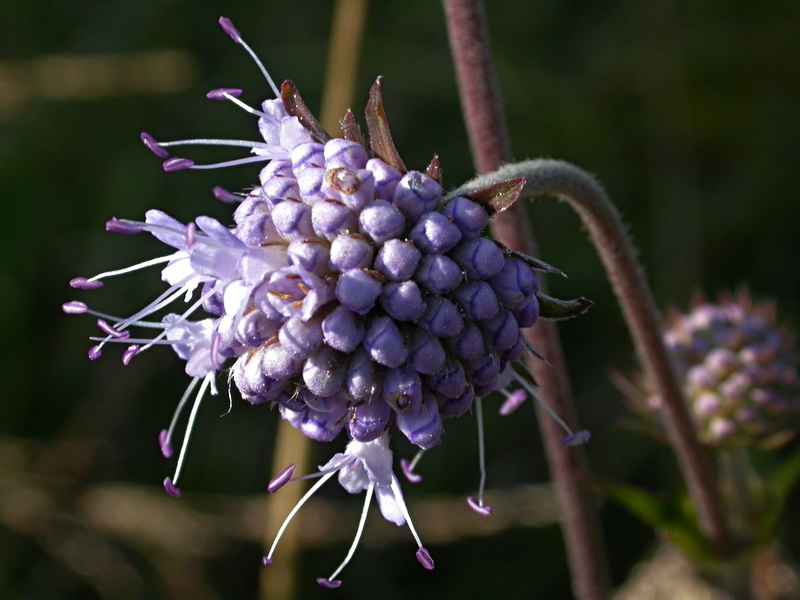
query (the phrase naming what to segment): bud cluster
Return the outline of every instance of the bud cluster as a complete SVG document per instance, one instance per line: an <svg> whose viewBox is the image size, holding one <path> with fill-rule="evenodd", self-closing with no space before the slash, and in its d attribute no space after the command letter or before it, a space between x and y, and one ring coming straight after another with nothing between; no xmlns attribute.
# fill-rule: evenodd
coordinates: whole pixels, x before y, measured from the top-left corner
<svg viewBox="0 0 800 600"><path fill-rule="evenodd" d="M775 326L775 308L770 304L754 304L744 292L736 298L724 298L718 304L700 303L687 315L672 314L665 340L674 358L675 364L685 383L685 387L701 438L707 445L717 448L728 448L776 439L787 432L787 428L800 412L800 383L797 370L797 358L792 338Z"/></svg>

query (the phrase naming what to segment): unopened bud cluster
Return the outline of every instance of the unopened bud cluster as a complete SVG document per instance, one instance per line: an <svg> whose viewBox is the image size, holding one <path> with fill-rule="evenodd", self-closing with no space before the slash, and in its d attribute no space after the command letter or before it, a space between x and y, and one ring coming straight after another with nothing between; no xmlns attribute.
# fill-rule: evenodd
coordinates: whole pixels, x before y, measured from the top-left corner
<svg viewBox="0 0 800 600"><path fill-rule="evenodd" d="M776 439L787 430L800 411L800 389L797 370L797 358L792 338L775 326L774 306L766 304L754 304L744 293L735 299L725 298L717 304L703 303L698 305L687 315L672 314L665 340L674 358L676 366L685 383L685 388L702 441L711 447L728 448Z"/></svg>

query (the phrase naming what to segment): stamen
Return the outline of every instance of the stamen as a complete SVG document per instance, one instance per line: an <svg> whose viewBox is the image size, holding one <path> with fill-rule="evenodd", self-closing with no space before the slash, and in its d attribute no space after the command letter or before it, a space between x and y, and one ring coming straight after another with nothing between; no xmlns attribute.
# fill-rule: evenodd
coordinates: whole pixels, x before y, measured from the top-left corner
<svg viewBox="0 0 800 600"><path fill-rule="evenodd" d="M157 343L168 333L176 327L184 322L188 316L194 312L197 308L201 306L203 302L211 296L217 291L219 284L217 284L204 294L181 315L170 326L166 328L153 339L142 347L141 351L145 350Z"/></svg>
<svg viewBox="0 0 800 600"><path fill-rule="evenodd" d="M227 99L239 107L247 112L256 116L263 117L267 117L266 113L258 110L248 105L240 100L234 96L229 94L223 94L225 97Z"/></svg>
<svg viewBox="0 0 800 600"><path fill-rule="evenodd" d="M171 443L171 439L179 417L189 397L200 379L196 377L192 379L180 400L174 412L169 426L167 430L162 430L159 435L159 442L163 456L168 459L172 457L173 451Z"/></svg>
<svg viewBox="0 0 800 600"><path fill-rule="evenodd" d="M77 277L70 280L69 284L72 288L88 290L96 289L102 287L103 283L99 281L93 280L95 278L89 279L82 277Z"/></svg>
<svg viewBox="0 0 800 600"><path fill-rule="evenodd" d="M113 218L106 222L105 228L108 232L124 234L136 234L142 232L144 228L141 226L126 221L122 221L116 218Z"/></svg>
<svg viewBox="0 0 800 600"><path fill-rule="evenodd" d="M173 171L186 169L205 170L223 168L256 162L262 162L271 160L271 158L260 155L254 156L228 161L204 165L196 165L194 162L187 159L177 159L186 163L192 163L187 165L181 164L182 165L171 166L168 168L167 163L175 159L168 159L163 165L165 171Z"/></svg>
<svg viewBox="0 0 800 600"><path fill-rule="evenodd" d="M155 139L153 136L146 132L142 132L140 135L141 140L153 154L160 158L167 158L169 154Z"/></svg>
<svg viewBox="0 0 800 600"><path fill-rule="evenodd" d="M414 472L416 466L425 453L425 449L420 449L410 463L405 459L401 459L400 463L403 474L410 483L419 483L423 480L422 476Z"/></svg>
<svg viewBox="0 0 800 600"><path fill-rule="evenodd" d="M186 453L196 417L202 400L206 390L214 374L210 373L203 378L203 382L199 390L192 408L187 425L176 468L173 478L165 478L165 488L169 494L171 492L167 485L168 480L174 490L179 490L176 486L182 469Z"/></svg>
<svg viewBox="0 0 800 600"><path fill-rule="evenodd" d="M581 430L575 433L536 392L532 385L524 378L517 373L514 374L515 379L552 417L568 434L562 440L562 445L567 446L572 446L584 443L590 438L590 432L587 430Z"/></svg>
<svg viewBox="0 0 800 600"><path fill-rule="evenodd" d="M104 320L99 318L97 321L97 325L103 332L112 337L118 339L125 339L130 337L130 331L119 331L115 329Z"/></svg>
<svg viewBox="0 0 800 600"><path fill-rule="evenodd" d="M329 578L325 579L320 578L316 580L320 585L329 589L327 585L335 584L334 587L341 585L341 581L334 579L344 568L352 558L357 547L363 532L369 507L374 491L374 483L370 482L367 488L363 507L355 537L344 560L336 569Z"/></svg>
<svg viewBox="0 0 800 600"><path fill-rule="evenodd" d="M66 314L84 314L88 312L88 308L86 304L82 302L78 301L70 301L62 305L62 311Z"/></svg>
<svg viewBox="0 0 800 600"><path fill-rule="evenodd" d="M215 197L219 200L226 203L238 203L242 201L241 197L237 196L230 192L219 186L215 186L212 191Z"/></svg>
<svg viewBox="0 0 800 600"><path fill-rule="evenodd" d="M268 492L273 493L285 485L286 483L290 481L296 469L296 464L293 463L285 468L268 483L267 490Z"/></svg>
<svg viewBox="0 0 800 600"><path fill-rule="evenodd" d="M352 464L355 460L355 456L347 456L339 463L335 464L329 468L299 477L293 478L289 481L295 482L318 478L333 473L335 473Z"/></svg>
<svg viewBox="0 0 800 600"><path fill-rule="evenodd" d="M268 149L269 147L265 142L256 142L244 140L222 139L189 139L185 140L179 140L160 143L164 147L187 145L204 145L227 146L251 148L259 148Z"/></svg>
<svg viewBox="0 0 800 600"><path fill-rule="evenodd" d="M230 19L220 16L219 23L223 30L233 39L235 43L240 44L250 55L256 63L269 84L276 98L281 97L278 89L264 66L255 53L243 39L240 33L235 27Z"/></svg>
<svg viewBox="0 0 800 600"><path fill-rule="evenodd" d="M214 100L227 100L229 96L235 97L239 97L242 93L242 89L230 88L218 88L210 91L206 94L206 98Z"/></svg>
<svg viewBox="0 0 800 600"><path fill-rule="evenodd" d="M515 412L527 399L527 395L524 389L518 389L510 393L504 390L500 390L506 396L506 401L501 406L498 413L502 416L508 416Z"/></svg>
<svg viewBox="0 0 800 600"><path fill-rule="evenodd" d="M391 488L402 514L418 546L417 558L425 568L429 570L433 569L433 561L428 552L423 546L411 519L407 507L405 503L399 483L396 476L392 472L392 477ZM422 553L418 550L425 550ZM422 561L426 558L426 562Z"/></svg>
<svg viewBox="0 0 800 600"><path fill-rule="evenodd" d="M95 287L99 287L103 284L98 280L110 277L125 274L167 262L173 258L174 254L155 258L131 266L116 270L104 272L94 276L87 280L86 281L91 284L100 283ZM93 289L91 288L82 288L85 289Z"/></svg>
<svg viewBox="0 0 800 600"><path fill-rule="evenodd" d="M475 399L477 423L479 452L479 461L480 479L477 503L473 497L468 497L467 502L472 509L477 513L483 516L489 516L492 512L492 507L484 505L483 498L485 487L486 478L485 457L485 447L483 422L482 399L478 395Z"/></svg>
<svg viewBox="0 0 800 600"><path fill-rule="evenodd" d="M266 560L270 561L279 541L288 525L306 501L329 479L339 470L337 469L323 475L321 479L313 485L293 508L287 516L280 528L266 558Z"/></svg>

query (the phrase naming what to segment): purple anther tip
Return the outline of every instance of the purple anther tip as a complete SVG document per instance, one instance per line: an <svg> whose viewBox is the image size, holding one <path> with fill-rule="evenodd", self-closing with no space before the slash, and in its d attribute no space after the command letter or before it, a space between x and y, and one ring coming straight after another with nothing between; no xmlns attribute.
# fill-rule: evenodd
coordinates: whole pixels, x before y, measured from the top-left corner
<svg viewBox="0 0 800 600"><path fill-rule="evenodd" d="M133 344L126 349L122 356L122 362L124 366L128 366L134 357L138 354L140 347L139 345Z"/></svg>
<svg viewBox="0 0 800 600"><path fill-rule="evenodd" d="M222 29L238 44L241 40L241 36L239 32L233 24L231 20L225 17L220 17L218 22Z"/></svg>
<svg viewBox="0 0 800 600"><path fill-rule="evenodd" d="M103 286L103 283L100 281L91 281L83 277L77 277L70 280L69 284L72 288L88 290L97 289Z"/></svg>
<svg viewBox="0 0 800 600"><path fill-rule="evenodd" d="M424 547L420 547L416 553L416 557L420 564L427 570L433 570L435 565L433 560L428 550Z"/></svg>
<svg viewBox="0 0 800 600"><path fill-rule="evenodd" d="M525 391L521 389L518 389L508 395L507 399L501 406L498 413L502 416L508 416L517 410L527 399L527 395Z"/></svg>
<svg viewBox="0 0 800 600"><path fill-rule="evenodd" d="M67 314L84 314L87 312L88 308L86 304L82 302L78 301L71 301L63 304L62 307L63 312Z"/></svg>
<svg viewBox="0 0 800 600"><path fill-rule="evenodd" d="M341 586L341 580L332 580L320 577L316 580L318 584L322 587L326 589L335 589Z"/></svg>
<svg viewBox="0 0 800 600"><path fill-rule="evenodd" d="M181 491L175 485L170 477L166 477L163 482L164 489L169 495L175 498L181 497Z"/></svg>
<svg viewBox="0 0 800 600"><path fill-rule="evenodd" d="M577 446L585 443L591 438L591 433L587 430L583 430L573 433L562 438L561 442L563 447Z"/></svg>
<svg viewBox="0 0 800 600"><path fill-rule="evenodd" d="M164 458L168 459L172 457L173 453L173 449L170 442L168 438L168 431L165 429L159 433L158 439L161 451Z"/></svg>
<svg viewBox="0 0 800 600"><path fill-rule="evenodd" d="M162 165L165 172L171 172L189 169L193 167L195 163L191 160L177 157L166 159Z"/></svg>
<svg viewBox="0 0 800 600"><path fill-rule="evenodd" d="M187 250L191 250L195 243L196 239L197 225L193 222L189 222L184 231L184 239Z"/></svg>
<svg viewBox="0 0 800 600"><path fill-rule="evenodd" d="M296 464L293 463L285 468L269 482L267 489L270 493L274 493L289 481L292 477L296 468Z"/></svg>
<svg viewBox="0 0 800 600"><path fill-rule="evenodd" d="M236 203L242 200L241 199L227 190L219 186L215 186L212 191L215 197L219 200L226 203Z"/></svg>
<svg viewBox="0 0 800 600"><path fill-rule="evenodd" d="M139 135L142 141L151 152L160 158L168 158L170 153L158 143L153 136L146 132L143 132Z"/></svg>
<svg viewBox="0 0 800 600"><path fill-rule="evenodd" d="M105 333L111 337L118 339L124 339L131 336L129 331L120 331L115 329L108 323L103 319L97 319L97 326Z"/></svg>
<svg viewBox="0 0 800 600"><path fill-rule="evenodd" d="M274 561L275 560L267 556L263 556L261 560L262 565L265 567L271 566L273 563Z"/></svg>
<svg viewBox="0 0 800 600"><path fill-rule="evenodd" d="M115 218L113 218L106 222L105 229L109 232L123 234L136 234L143 231L143 227L140 225L128 222L121 221Z"/></svg>
<svg viewBox="0 0 800 600"><path fill-rule="evenodd" d="M100 346L96 345L97 346L93 346L88 352L88 355L89 359L93 361L99 359L102 354L102 350Z"/></svg>
<svg viewBox="0 0 800 600"><path fill-rule="evenodd" d="M405 459L401 459L400 463L402 471L407 480L411 483L419 483L423 480L422 476L416 473L411 469L409 461Z"/></svg>
<svg viewBox="0 0 800 600"><path fill-rule="evenodd" d="M476 501L473 496L467 497L467 502L471 509L478 514L482 516L490 516L493 510L490 506L481 504Z"/></svg>
<svg viewBox="0 0 800 600"><path fill-rule="evenodd" d="M235 97L239 97L242 93L242 89L230 88L218 88L210 91L206 94L206 98L214 100L228 100L228 96Z"/></svg>

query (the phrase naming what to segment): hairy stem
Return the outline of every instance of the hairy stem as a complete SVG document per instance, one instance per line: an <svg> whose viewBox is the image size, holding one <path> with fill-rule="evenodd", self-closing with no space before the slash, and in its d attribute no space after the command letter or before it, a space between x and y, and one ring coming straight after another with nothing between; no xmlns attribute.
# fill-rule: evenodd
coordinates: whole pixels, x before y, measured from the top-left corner
<svg viewBox="0 0 800 600"><path fill-rule="evenodd" d="M565 201L579 214L600 256L623 312L640 360L649 380L662 400L664 422L697 512L700 527L719 553L724 556L732 550L730 535L721 492L708 453L699 442L680 383L663 341L661 320L633 247L618 212L596 180L584 171L566 162L542 159L507 165L489 175L477 178L463 187L478 189L491 183L522 176L527 180L525 195L552 194Z"/></svg>
<svg viewBox="0 0 800 600"><path fill-rule="evenodd" d="M483 4L476 0L443 0L462 104L476 169L481 173L492 171L512 158L499 89L494 72ZM611 590L604 547L592 495L585 455L581 448L564 448L561 443L563 433L554 421L537 408L549 466L558 494L563 517L562 523L575 596L580 600L605 600L610 596ZM575 410L556 328L552 323L540 321L533 329L527 329L526 336L546 358L549 364L534 360L529 366L534 378L540 384L543 397L571 426L575 426ZM509 248L535 255L535 244L524 205L518 204L493 219L492 228L495 236Z"/></svg>

